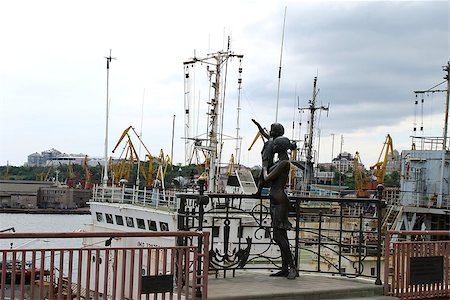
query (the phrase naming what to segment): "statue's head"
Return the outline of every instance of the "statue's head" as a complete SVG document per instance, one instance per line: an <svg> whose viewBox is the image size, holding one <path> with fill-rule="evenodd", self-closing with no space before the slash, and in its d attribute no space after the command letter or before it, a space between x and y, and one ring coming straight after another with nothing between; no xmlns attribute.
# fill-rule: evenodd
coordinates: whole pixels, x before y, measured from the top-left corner
<svg viewBox="0 0 450 300"><path fill-rule="evenodd" d="M282 136L275 138L273 143L274 143L273 149L274 153L278 153L280 159L287 159L287 151L290 150L295 150L296 148L296 143L289 140L289 138ZM283 158L280 156L281 154Z"/></svg>
<svg viewBox="0 0 450 300"><path fill-rule="evenodd" d="M271 125L270 136L274 138L284 135L284 127L279 123L274 123Z"/></svg>

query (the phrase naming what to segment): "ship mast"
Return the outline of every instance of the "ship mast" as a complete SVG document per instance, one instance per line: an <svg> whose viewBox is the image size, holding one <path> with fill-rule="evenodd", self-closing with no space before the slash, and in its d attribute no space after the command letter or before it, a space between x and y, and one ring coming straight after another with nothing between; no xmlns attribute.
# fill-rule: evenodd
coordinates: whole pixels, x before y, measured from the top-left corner
<svg viewBox="0 0 450 300"><path fill-rule="evenodd" d="M108 178L108 130L109 124L108 126L109 116L109 103L110 105L109 98L109 69L111 60L117 58L111 57L112 50L110 48L110 53L109 57L104 57L106 58L107 66L107 72L106 93L106 119L105 140L105 147L104 157L105 161L103 179L103 186L107 186Z"/></svg>
<svg viewBox="0 0 450 300"><path fill-rule="evenodd" d="M450 83L450 61L448 61L446 65L442 67L445 73L444 77L444 81L432 87L427 90L414 91L417 97L417 94L440 93L446 93L445 109L444 114L444 125L442 145L442 158L440 179L440 183L439 190L437 198L437 207L441 207L443 199L444 183L444 172L446 161L447 146L448 124L449 105ZM443 83L447 83L447 88L444 90L435 88L439 86L443 84Z"/></svg>
<svg viewBox="0 0 450 300"><path fill-rule="evenodd" d="M444 121L443 142L443 150L445 151L447 148L448 123L449 105L450 83L450 61L448 61L446 66L442 67L444 72L446 72L446 75L442 78L446 79L444 81L426 90L413 91L416 94L440 93L445 92L446 94L446 100L445 104ZM439 89L434 89L444 83L447 83L447 87L445 90Z"/></svg>
<svg viewBox="0 0 450 300"><path fill-rule="evenodd" d="M241 143L240 132L240 112L241 108L240 104L241 100L242 80L242 58L239 58L239 63L240 63L238 71L238 96L237 100L238 100L237 105L237 109L236 130L236 139L235 156L236 157L238 166L240 165L240 147Z"/></svg>
<svg viewBox="0 0 450 300"><path fill-rule="evenodd" d="M306 164L305 168L306 170L306 174L304 179L304 183L306 186L306 190L309 190L309 185L311 181L313 171L312 152L313 140L314 132L315 114L316 110L321 110L328 111L329 108L322 106L316 107L316 98L319 90L317 88L317 77L318 76L314 77L312 98L309 102L309 106L305 108L299 108L299 110L310 110L310 118L309 123L308 134L306 144Z"/></svg>
<svg viewBox="0 0 450 300"><path fill-rule="evenodd" d="M443 150L446 150L447 142L448 124L449 104L450 84L450 61L448 61L446 66L443 66L443 70L447 73L444 77L444 78L447 82L446 100L445 109L445 116L444 131Z"/></svg>
<svg viewBox="0 0 450 300"><path fill-rule="evenodd" d="M243 55L234 54L234 53L228 50L229 51L220 51L212 54L208 54L205 58L199 58L195 57L190 61L184 62L185 67L199 62L208 66L211 85L214 90L212 99L208 102L209 106L208 110L209 122L209 129L207 143L207 147L201 147L209 153L209 161L207 192L218 192L219 169L221 148L223 146L219 142L219 133L220 111L221 106L223 103L223 99L221 99L221 92L222 68L230 58L235 57L242 59ZM189 77L188 72L186 72L185 77Z"/></svg>

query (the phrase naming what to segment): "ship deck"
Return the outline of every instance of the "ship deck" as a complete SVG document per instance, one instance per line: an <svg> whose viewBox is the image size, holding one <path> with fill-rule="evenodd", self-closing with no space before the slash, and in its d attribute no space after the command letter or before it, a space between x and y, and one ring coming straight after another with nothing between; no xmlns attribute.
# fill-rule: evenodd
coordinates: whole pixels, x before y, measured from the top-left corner
<svg viewBox="0 0 450 300"><path fill-rule="evenodd" d="M394 297L383 296L383 285L374 285L374 280L355 279L351 279L335 276L331 276L307 273L301 273L297 279L293 280L277 277L270 277L268 272L258 272L242 271L236 273L234 278L228 272L226 278L220 278L210 277L208 284L208 299L213 300L238 299L302 299L306 300L325 299L377 299L381 300L398 299Z"/></svg>

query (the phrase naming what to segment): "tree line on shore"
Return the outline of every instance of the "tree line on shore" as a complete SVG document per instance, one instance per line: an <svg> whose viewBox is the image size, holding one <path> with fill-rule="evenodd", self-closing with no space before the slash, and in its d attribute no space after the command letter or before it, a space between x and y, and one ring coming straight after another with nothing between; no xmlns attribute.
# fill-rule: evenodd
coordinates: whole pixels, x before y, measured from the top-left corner
<svg viewBox="0 0 450 300"><path fill-rule="evenodd" d="M80 165L75 165L71 166L65 165L60 165L56 167L49 167L9 166L0 166L0 179L5 180L18 180L41 181L55 181L58 177L58 181L64 183L70 180L75 184L86 181L86 177L89 176L89 182L92 184L101 184L103 168L99 165L95 166L91 166L87 169ZM188 166L170 166L166 169L165 178L165 186L170 186L174 178L180 176L191 179L198 175L201 171L197 165L192 164ZM335 185L342 184L350 189L354 189L355 185L354 179L350 172L344 173L336 172L331 184ZM384 184L387 187L396 187L400 185L400 176L399 172L396 171L386 174ZM255 167L251 170L256 182L259 177L260 168ZM130 174L129 182L134 182L137 175L136 167ZM85 172L91 173L89 175Z"/></svg>

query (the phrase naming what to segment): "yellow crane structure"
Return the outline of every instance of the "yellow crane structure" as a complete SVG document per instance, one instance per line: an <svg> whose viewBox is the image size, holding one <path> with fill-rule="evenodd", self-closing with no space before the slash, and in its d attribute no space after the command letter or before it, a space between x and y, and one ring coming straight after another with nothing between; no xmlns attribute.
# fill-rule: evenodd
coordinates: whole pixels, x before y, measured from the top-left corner
<svg viewBox="0 0 450 300"><path fill-rule="evenodd" d="M353 161L353 174L355 182L355 186L356 196L359 198L365 198L369 197L369 193L367 189L368 187L367 188L368 179L364 168L360 158L359 152L356 152Z"/></svg>
<svg viewBox="0 0 450 300"><path fill-rule="evenodd" d="M248 149L249 152L258 139L259 138L261 138L263 142L265 142L265 138L264 137L261 133L262 132L258 131L253 140L251 144ZM268 136L269 134L266 128L262 129L267 133Z"/></svg>
<svg viewBox="0 0 450 300"><path fill-rule="evenodd" d="M88 157L86 154L83 162L84 178L84 189L88 189L92 188L91 177L92 179L92 174L88 165Z"/></svg>
<svg viewBox="0 0 450 300"><path fill-rule="evenodd" d="M75 174L72 162L69 161L67 168L67 185L72 188L75 186L75 181L74 183L75 178Z"/></svg>
<svg viewBox="0 0 450 300"><path fill-rule="evenodd" d="M203 147L201 146L201 142L200 140L196 140L196 145L193 149L192 153L190 157L189 164L190 166L193 162L193 161L195 157L195 162L197 166L197 174L199 174L198 180L204 181L207 182L208 178L208 173L210 166L210 159L208 155L208 151Z"/></svg>
<svg viewBox="0 0 450 300"><path fill-rule="evenodd" d="M125 138L127 138L125 145L119 158L115 163L110 162L112 173L113 171L112 177L116 185L123 179L128 180L129 181L133 167L137 162L138 169L140 174L144 178L146 187L153 186L155 178L164 182L164 178L167 168L171 163L170 156L165 156L162 148L159 156L157 157L152 156L150 152L141 139L139 135L132 126L125 129L112 151L114 153ZM132 141L130 134L132 131L138 139L140 143L144 148L146 152L144 156L146 160L141 160ZM155 162L158 166L155 177L153 175L153 169Z"/></svg>
<svg viewBox="0 0 450 300"><path fill-rule="evenodd" d="M171 166L171 160L169 155L165 155L163 149L162 150L161 148L159 157L155 158L152 160L158 164L158 166L156 174L156 179L161 181L162 184L164 184L164 180L167 169L170 164Z"/></svg>
<svg viewBox="0 0 450 300"><path fill-rule="evenodd" d="M49 165L46 173L41 173L40 176L40 180L43 181L47 181L50 174L53 170L53 166L51 165Z"/></svg>
<svg viewBox="0 0 450 300"><path fill-rule="evenodd" d="M230 159L228 166L226 174L226 176L230 176L232 175L234 171L234 167L235 163L234 156L232 153Z"/></svg>
<svg viewBox="0 0 450 300"><path fill-rule="evenodd" d="M376 179L377 184L383 184L384 182L384 178L386 173L386 169L388 161L389 153L391 154L391 158L394 159L393 142L391 137L388 133L387 135L377 163L370 167Z"/></svg>

